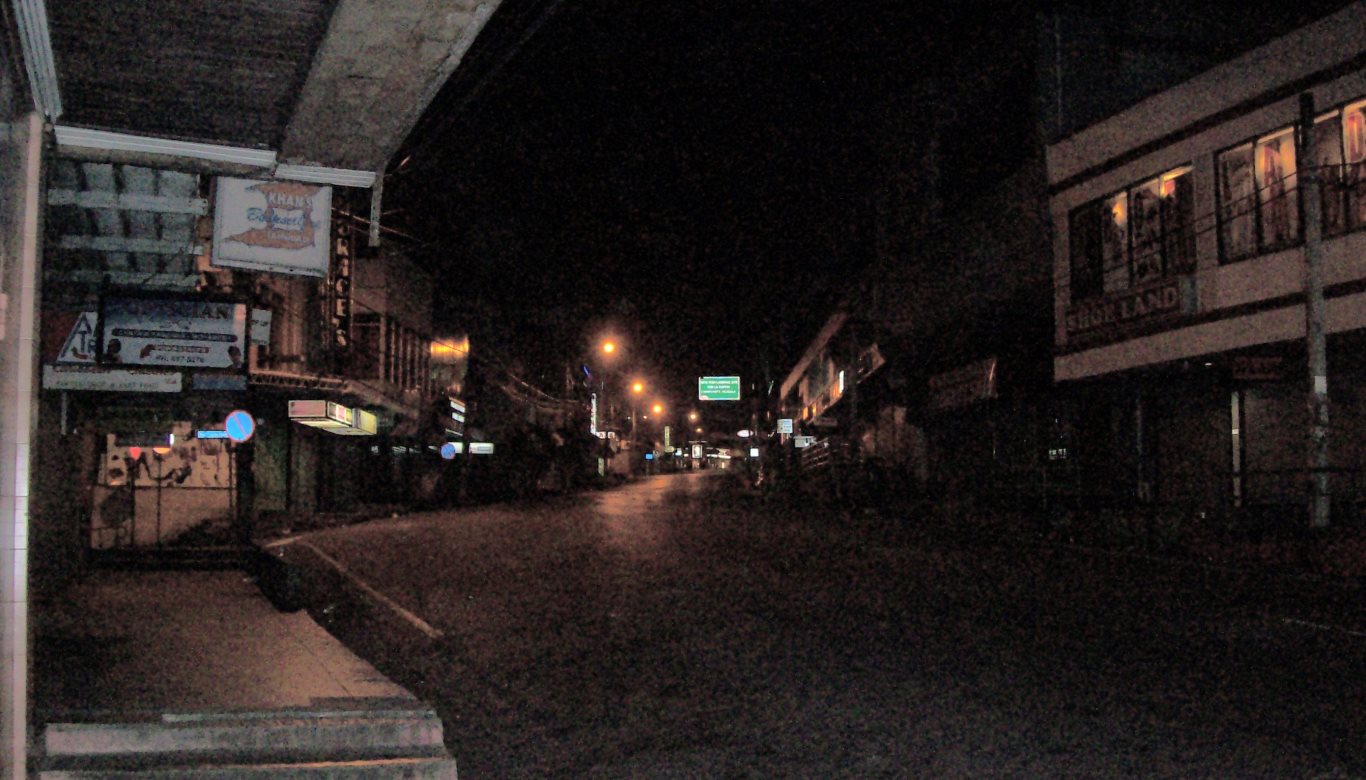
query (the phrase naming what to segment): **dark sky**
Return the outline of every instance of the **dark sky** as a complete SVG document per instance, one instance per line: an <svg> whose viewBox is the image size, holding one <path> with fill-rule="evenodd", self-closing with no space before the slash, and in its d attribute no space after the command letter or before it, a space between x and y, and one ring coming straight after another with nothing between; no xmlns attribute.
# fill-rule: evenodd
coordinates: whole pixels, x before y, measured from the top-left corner
<svg viewBox="0 0 1366 780"><path fill-rule="evenodd" d="M387 220L428 240L423 256L438 276L438 321L473 332L475 346L523 362L529 379L553 388L556 369L610 327L627 341L625 360L685 401L700 374L741 374L747 382L782 378L830 311L845 283L873 257L871 193L886 174L884 148L900 132L913 132L921 111L954 111L951 105L918 106L906 100L915 81L959 62L952 88L971 93L979 75L1028 89L1036 28L1029 3L718 2L714 0L505 0L453 79L415 131L403 166L386 181ZM1033 121L1028 98L1010 104L978 106L986 145L1000 128ZM1209 21L1223 5L1189 1L1156 3L1200 26L1197 38L1229 34L1230 24ZM1262 21L1270 29L1307 13L1280 2L1278 18ZM1109 21L1103 35L1124 37L1133 26Z"/></svg>
<svg viewBox="0 0 1366 780"><path fill-rule="evenodd" d="M856 14L841 4L798 2L783 3L637 2L564 3L501 68L466 90L414 154L389 200L426 213L412 222L419 232L437 231L446 295L440 316L459 323L462 312L478 311L479 325L494 311L534 349L564 354L588 342L610 320L629 342L627 359L684 393L698 374L732 374L760 380L765 360L778 382L825 317L848 276L872 257L866 208L875 162L866 131L870 108L904 89L926 62L937 15L895 4Z"/></svg>

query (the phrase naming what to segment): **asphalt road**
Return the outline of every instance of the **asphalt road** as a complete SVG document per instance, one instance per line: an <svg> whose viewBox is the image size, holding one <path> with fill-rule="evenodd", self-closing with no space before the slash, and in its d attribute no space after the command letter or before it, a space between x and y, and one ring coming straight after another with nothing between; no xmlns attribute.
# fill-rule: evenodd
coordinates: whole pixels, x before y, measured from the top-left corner
<svg viewBox="0 0 1366 780"><path fill-rule="evenodd" d="M957 543L923 531L924 518L845 517L825 509L775 504L738 491L721 474L697 472L648 478L613 490L537 505L423 514L313 534L307 538L373 588L444 634L433 641L388 608L339 599L314 613L371 662L438 708L463 778L1113 777L1366 778L1366 631L1357 592L1343 588L1024 543Z"/></svg>

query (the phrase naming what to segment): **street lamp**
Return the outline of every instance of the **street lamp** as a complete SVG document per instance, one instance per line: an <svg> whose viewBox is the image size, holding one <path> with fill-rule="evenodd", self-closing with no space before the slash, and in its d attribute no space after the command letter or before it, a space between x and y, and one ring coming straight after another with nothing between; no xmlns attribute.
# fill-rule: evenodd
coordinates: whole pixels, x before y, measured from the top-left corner
<svg viewBox="0 0 1366 780"><path fill-rule="evenodd" d="M632 397L631 406L631 439L632 447L634 447L636 439L636 397L642 394L645 388L643 381L635 380L631 386Z"/></svg>

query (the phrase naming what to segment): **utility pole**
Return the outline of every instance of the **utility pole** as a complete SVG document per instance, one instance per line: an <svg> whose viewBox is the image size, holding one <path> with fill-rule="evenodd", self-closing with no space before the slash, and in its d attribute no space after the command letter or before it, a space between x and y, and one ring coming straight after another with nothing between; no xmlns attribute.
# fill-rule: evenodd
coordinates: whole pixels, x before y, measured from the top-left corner
<svg viewBox="0 0 1366 780"><path fill-rule="evenodd" d="M1313 93L1300 94L1300 112L1298 172L1303 218L1305 267L1304 274L1307 360L1310 388L1308 399L1309 424L1310 526L1320 530L1329 526L1331 505L1329 462L1329 405L1325 326L1325 309L1321 263L1322 239L1320 176L1313 129L1315 118Z"/></svg>

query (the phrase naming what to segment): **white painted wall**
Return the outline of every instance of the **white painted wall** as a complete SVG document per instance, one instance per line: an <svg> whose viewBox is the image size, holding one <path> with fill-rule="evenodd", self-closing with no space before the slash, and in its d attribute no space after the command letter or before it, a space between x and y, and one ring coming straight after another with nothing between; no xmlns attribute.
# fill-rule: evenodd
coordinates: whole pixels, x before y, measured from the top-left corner
<svg viewBox="0 0 1366 780"><path fill-rule="evenodd" d="M36 428L38 377L37 313L39 308L38 269L38 225L42 122L37 114L14 118L0 128L0 292L4 293L3 334L0 338L0 779L20 780L26 773L26 742L29 611L28 604L28 538L30 482L30 450Z"/></svg>

